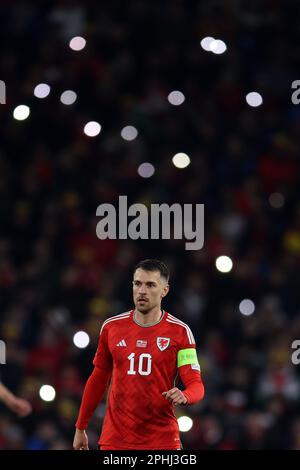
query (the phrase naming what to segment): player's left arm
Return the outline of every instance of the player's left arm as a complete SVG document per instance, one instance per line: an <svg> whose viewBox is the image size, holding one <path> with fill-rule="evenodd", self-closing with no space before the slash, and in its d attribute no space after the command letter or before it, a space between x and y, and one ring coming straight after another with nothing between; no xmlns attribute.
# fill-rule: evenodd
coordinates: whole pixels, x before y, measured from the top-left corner
<svg viewBox="0 0 300 470"><path fill-rule="evenodd" d="M166 392L163 392L163 396L174 405L192 405L203 399L205 391L204 390L204 386L201 375L200 366L198 360L195 342L193 336L189 329L188 338L188 343L185 342L185 334L182 343L182 348L179 349L177 355L177 365L180 378L183 383L185 388L183 391L175 387Z"/></svg>
<svg viewBox="0 0 300 470"><path fill-rule="evenodd" d="M174 405L192 405L203 399L204 395L204 385L201 377L200 366L197 358L196 349L192 348L189 348L178 351L178 355L179 360L183 361L182 365L178 364L178 369L180 377L185 387L183 391L175 387L166 392L163 392L163 396Z"/></svg>
<svg viewBox="0 0 300 470"><path fill-rule="evenodd" d="M185 397L187 401L182 404L192 405L203 399L205 394L204 385L202 380L200 367L197 356L196 348L188 348L178 351L178 369L180 377L183 383L185 388L182 393Z"/></svg>

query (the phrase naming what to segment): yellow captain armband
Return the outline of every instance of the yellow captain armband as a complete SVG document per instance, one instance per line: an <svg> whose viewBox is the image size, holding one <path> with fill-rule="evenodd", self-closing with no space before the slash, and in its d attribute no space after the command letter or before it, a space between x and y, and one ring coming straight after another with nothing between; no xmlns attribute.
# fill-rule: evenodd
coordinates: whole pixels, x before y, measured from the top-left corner
<svg viewBox="0 0 300 470"><path fill-rule="evenodd" d="M192 365L199 366L199 364L196 349L192 348L187 348L189 349L183 349L178 351L177 356L177 366L178 368L185 365Z"/></svg>

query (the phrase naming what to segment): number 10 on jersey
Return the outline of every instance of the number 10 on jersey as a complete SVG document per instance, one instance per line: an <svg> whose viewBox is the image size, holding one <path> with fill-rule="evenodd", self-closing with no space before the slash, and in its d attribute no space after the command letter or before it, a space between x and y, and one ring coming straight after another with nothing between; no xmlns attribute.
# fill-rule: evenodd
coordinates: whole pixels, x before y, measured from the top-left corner
<svg viewBox="0 0 300 470"><path fill-rule="evenodd" d="M130 362L129 369L127 372L128 375L136 375L136 373L135 366L138 361L138 366L137 370L140 375L145 375L143 376L149 375L151 374L152 362L152 357L150 354L146 353L140 354L136 360L135 359L135 353L131 353L128 357L128 359Z"/></svg>

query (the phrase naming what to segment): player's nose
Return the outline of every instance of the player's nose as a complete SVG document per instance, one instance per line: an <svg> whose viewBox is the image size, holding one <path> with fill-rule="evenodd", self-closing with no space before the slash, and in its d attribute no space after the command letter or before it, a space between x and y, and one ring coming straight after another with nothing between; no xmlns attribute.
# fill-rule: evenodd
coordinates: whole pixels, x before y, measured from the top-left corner
<svg viewBox="0 0 300 470"><path fill-rule="evenodd" d="M145 285L141 285L140 287L139 285L138 293L141 294L145 294L146 292L146 287Z"/></svg>

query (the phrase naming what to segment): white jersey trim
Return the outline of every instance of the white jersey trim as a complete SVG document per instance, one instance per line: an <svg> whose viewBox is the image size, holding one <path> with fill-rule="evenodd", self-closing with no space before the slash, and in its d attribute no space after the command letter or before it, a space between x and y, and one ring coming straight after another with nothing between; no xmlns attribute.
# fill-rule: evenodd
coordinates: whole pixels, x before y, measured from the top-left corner
<svg viewBox="0 0 300 470"><path fill-rule="evenodd" d="M171 323L180 325L180 326L184 327L187 333L188 339L190 344L195 344L195 340L192 332L188 325L174 317L169 314L166 320L166 321Z"/></svg>
<svg viewBox="0 0 300 470"><path fill-rule="evenodd" d="M100 332L100 336L105 325L113 321L125 319L130 317L130 311L128 312L111 317L104 321L104 324L103 322Z"/></svg>
<svg viewBox="0 0 300 470"><path fill-rule="evenodd" d="M196 344L195 339L191 329L190 328L187 324L179 320L174 317L173 318L175 322L176 320L180 322L178 323L181 323L185 328L186 326L187 330L189 333L191 337L192 343Z"/></svg>

